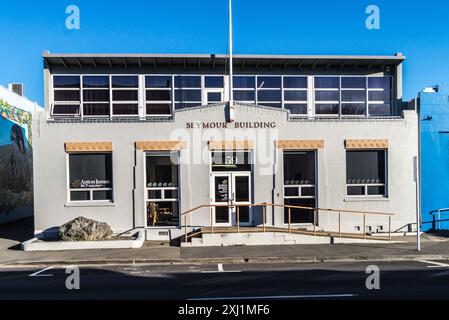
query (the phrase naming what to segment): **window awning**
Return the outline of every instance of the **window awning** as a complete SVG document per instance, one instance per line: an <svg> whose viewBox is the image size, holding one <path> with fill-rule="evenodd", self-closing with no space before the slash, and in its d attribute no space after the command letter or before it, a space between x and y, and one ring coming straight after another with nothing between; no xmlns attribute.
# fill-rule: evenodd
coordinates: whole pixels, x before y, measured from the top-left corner
<svg viewBox="0 0 449 320"><path fill-rule="evenodd" d="M209 141L208 144L210 150L242 150L253 149L254 145L253 141L237 141L231 140L229 141Z"/></svg>
<svg viewBox="0 0 449 320"><path fill-rule="evenodd" d="M136 142L136 150L151 151L168 151L185 149L186 147L186 142L184 141L140 141Z"/></svg>
<svg viewBox="0 0 449 320"><path fill-rule="evenodd" d="M310 150L323 149L324 147L324 140L278 140L276 144L277 148L281 149L296 150Z"/></svg>
<svg viewBox="0 0 449 320"><path fill-rule="evenodd" d="M66 152L112 152L113 148L112 142L66 142L65 144L65 148Z"/></svg>
<svg viewBox="0 0 449 320"><path fill-rule="evenodd" d="M389 140L385 139L362 139L358 140L354 139L346 139L345 144L346 149L350 149L354 150L361 149L388 149L389 145Z"/></svg>

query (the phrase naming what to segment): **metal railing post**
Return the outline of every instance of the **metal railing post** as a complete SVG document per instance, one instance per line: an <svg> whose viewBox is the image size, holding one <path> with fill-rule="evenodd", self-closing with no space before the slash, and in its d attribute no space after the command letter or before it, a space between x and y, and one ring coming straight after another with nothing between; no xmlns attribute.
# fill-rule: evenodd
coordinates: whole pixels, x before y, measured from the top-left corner
<svg viewBox="0 0 449 320"><path fill-rule="evenodd" d="M240 208L241 207L237 206L237 225L238 233L240 233Z"/></svg>
<svg viewBox="0 0 449 320"><path fill-rule="evenodd" d="M291 233L291 209L289 206L288 211L288 233Z"/></svg>
<svg viewBox="0 0 449 320"><path fill-rule="evenodd" d="M265 234L266 230L266 210L267 212L266 208L266 204L262 207L263 209L263 231Z"/></svg>
<svg viewBox="0 0 449 320"><path fill-rule="evenodd" d="M366 213L364 213L363 216L363 239L366 239Z"/></svg>
<svg viewBox="0 0 449 320"><path fill-rule="evenodd" d="M318 212L318 209L314 209L316 210L313 210L313 217L314 215L313 224L313 231L315 237L316 235L316 224Z"/></svg>
<svg viewBox="0 0 449 320"><path fill-rule="evenodd" d="M389 216L389 238L390 244L392 239L391 228L391 216Z"/></svg>
<svg viewBox="0 0 449 320"><path fill-rule="evenodd" d="M186 243L188 239L187 232L187 214L184 215L184 220L185 236L185 241Z"/></svg>
<svg viewBox="0 0 449 320"><path fill-rule="evenodd" d="M213 207L211 207L210 210L210 219L211 229L211 233L214 234L214 230L213 215Z"/></svg>
<svg viewBox="0 0 449 320"><path fill-rule="evenodd" d="M339 235L340 239L342 238L342 234L341 223L341 213L340 210L338 215L339 223Z"/></svg>

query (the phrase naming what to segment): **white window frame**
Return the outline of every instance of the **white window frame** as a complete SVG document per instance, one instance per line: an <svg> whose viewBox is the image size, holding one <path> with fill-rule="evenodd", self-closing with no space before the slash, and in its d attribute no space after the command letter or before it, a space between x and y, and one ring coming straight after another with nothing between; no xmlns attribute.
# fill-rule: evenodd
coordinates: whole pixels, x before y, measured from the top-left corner
<svg viewBox="0 0 449 320"><path fill-rule="evenodd" d="M141 75L137 74L111 74L109 83L110 85L110 114L111 118L132 118L141 116L139 111L141 104L140 105L141 97L141 92L140 87L141 83L140 78L141 80ZM137 87L127 88L114 88L112 84L113 77L137 77ZM113 95L114 91L137 91L137 100L131 101L113 101ZM137 114L114 114L113 109L114 105L129 104L137 104Z"/></svg>
<svg viewBox="0 0 449 320"><path fill-rule="evenodd" d="M388 149L363 149L362 151L384 151L385 163L385 183L360 183L352 184L354 183L348 184L347 181L347 172L346 175L346 181L345 186L346 190L345 194L347 198L388 198L388 193L389 195L388 188ZM365 195L348 195L348 187L364 187ZM385 191L383 195L368 195L368 187L384 187ZM347 152L355 151L357 150L346 150L345 154L346 160L347 164Z"/></svg>
<svg viewBox="0 0 449 320"><path fill-rule="evenodd" d="M177 227L181 226L181 212L181 197L180 193L181 177L181 167L180 163L176 164L177 166L177 175L178 187L148 187L146 161L148 156L152 156L171 157L171 153L176 152L174 151L165 151L160 152L156 151L143 151L143 168L144 194L144 198L145 228L164 228ZM177 202L178 214L178 224L169 225L165 226L154 226L154 227L149 224L147 213L147 207L150 202ZM177 198L165 198L165 190L177 190ZM149 198L149 191L158 191L161 190L161 198L154 198L156 199ZM181 156L180 151L176 151L178 160L179 160Z"/></svg>
<svg viewBox="0 0 449 320"><path fill-rule="evenodd" d="M79 155L86 154L90 153L76 152L66 152L66 169L67 177L66 182L67 190L66 195L67 193L67 203L72 204L111 204L115 202L114 185L114 156L112 152L95 152L95 153L104 154L111 154L112 178L111 185L112 183L113 188L70 188L70 155L75 154ZM111 191L112 195L112 200L93 200L93 191ZM89 192L90 200L81 200L79 201L75 200L71 200L71 192L81 192L81 191L85 192Z"/></svg>
<svg viewBox="0 0 449 320"><path fill-rule="evenodd" d="M306 107L306 113L302 114L294 113L289 115L292 117L308 117L309 115L309 108L308 103L310 99L309 86L309 78L307 75L301 76L303 75L286 75L282 76L282 109L286 109L284 105L305 105ZM284 82L285 78L305 78L306 80L306 88L286 88ZM285 93L288 92L306 92L306 100L285 100Z"/></svg>
<svg viewBox="0 0 449 320"><path fill-rule="evenodd" d="M80 74L56 74L51 76L49 85L50 89L50 116L57 118L78 118L82 117L82 99L83 101L82 92L82 79ZM79 77L80 83L80 88L54 88L54 76L59 77ZM55 91L78 91L80 96L79 101L66 101L62 102L62 101L55 102L55 94L54 96ZM54 114L54 107L57 105L79 105L79 112L72 114Z"/></svg>
<svg viewBox="0 0 449 320"><path fill-rule="evenodd" d="M168 118L173 116L175 99L174 96L174 74L145 74L143 77L143 88L144 110L143 112L145 117L166 117ZM151 88L146 88L146 77L171 77L171 84L170 88L155 87ZM170 114L147 114L147 106L152 104L170 104ZM147 92L154 90L161 91L170 91L171 96L171 100L162 100L158 101L152 100L147 100Z"/></svg>

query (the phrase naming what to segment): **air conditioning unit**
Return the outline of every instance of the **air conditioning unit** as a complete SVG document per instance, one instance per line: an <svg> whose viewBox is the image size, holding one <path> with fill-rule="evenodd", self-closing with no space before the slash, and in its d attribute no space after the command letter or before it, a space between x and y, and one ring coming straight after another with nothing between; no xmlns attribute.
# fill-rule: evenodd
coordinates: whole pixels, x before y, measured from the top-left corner
<svg viewBox="0 0 449 320"><path fill-rule="evenodd" d="M20 83L12 83L14 84L9 84L8 87L9 90L21 96L24 96L24 85Z"/></svg>

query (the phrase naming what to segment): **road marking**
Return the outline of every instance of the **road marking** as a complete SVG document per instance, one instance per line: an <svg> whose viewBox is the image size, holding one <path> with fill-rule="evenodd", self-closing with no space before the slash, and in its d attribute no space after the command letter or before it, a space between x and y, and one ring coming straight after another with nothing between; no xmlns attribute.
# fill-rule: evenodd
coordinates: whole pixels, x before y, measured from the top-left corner
<svg viewBox="0 0 449 320"><path fill-rule="evenodd" d="M39 271L29 275L31 277L50 277L54 275L51 274L40 274L51 269L53 269L53 267L49 267L44 269L43 269Z"/></svg>
<svg viewBox="0 0 449 320"><path fill-rule="evenodd" d="M422 260L417 260L420 262L428 264L432 264L431 265L426 267L430 268L449 268L449 264L434 261Z"/></svg>
<svg viewBox="0 0 449 320"><path fill-rule="evenodd" d="M260 300L283 299L309 299L332 298L348 298L360 296L357 294L323 294L321 295L296 295L274 296L259 296L237 297L227 297L205 298L193 298L187 300L194 301L204 301L227 300Z"/></svg>
<svg viewBox="0 0 449 320"><path fill-rule="evenodd" d="M217 265L217 271L201 271L201 273L240 273L243 271L238 270L234 270L226 271L224 270L222 262Z"/></svg>

